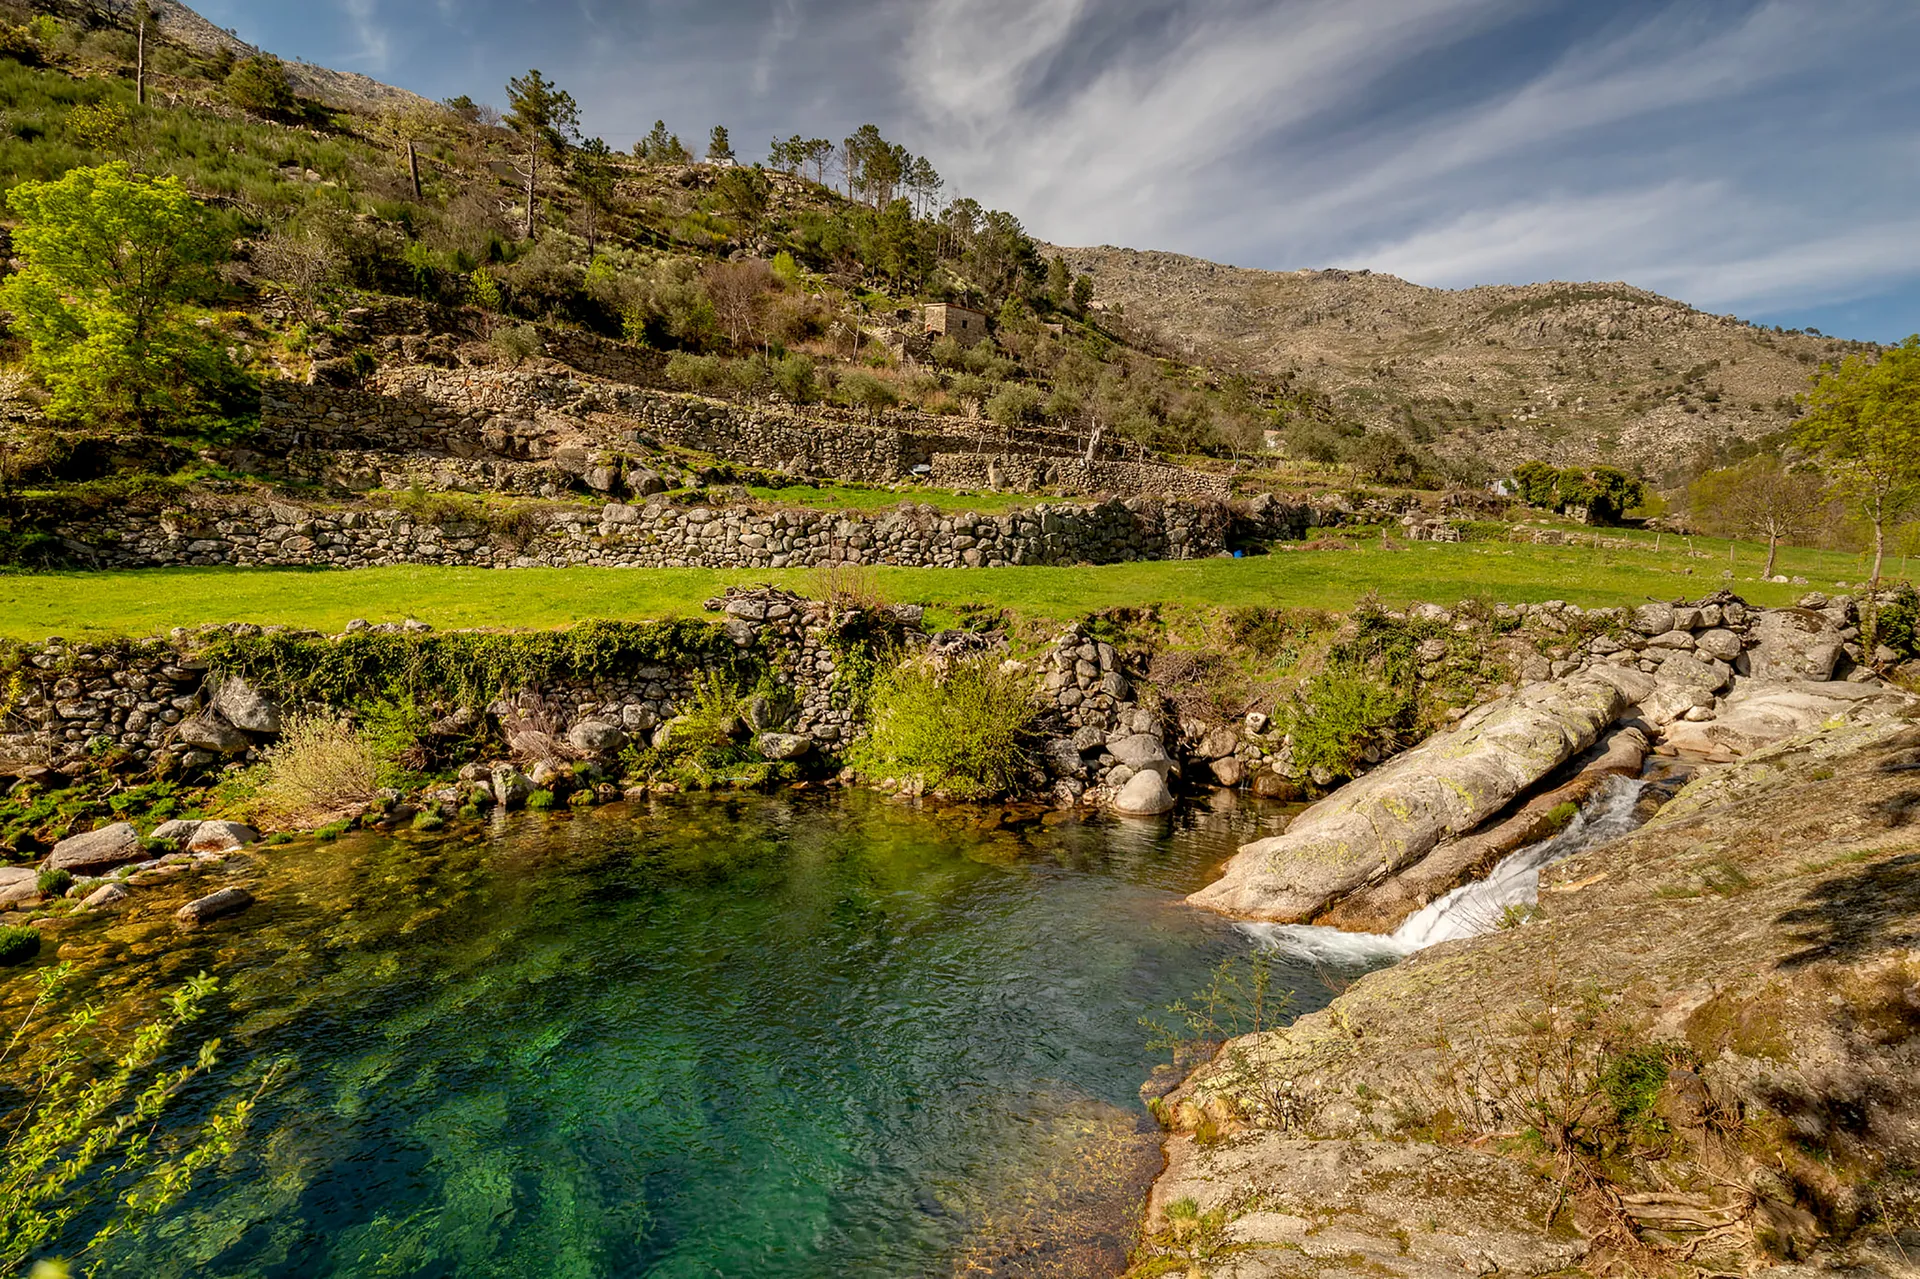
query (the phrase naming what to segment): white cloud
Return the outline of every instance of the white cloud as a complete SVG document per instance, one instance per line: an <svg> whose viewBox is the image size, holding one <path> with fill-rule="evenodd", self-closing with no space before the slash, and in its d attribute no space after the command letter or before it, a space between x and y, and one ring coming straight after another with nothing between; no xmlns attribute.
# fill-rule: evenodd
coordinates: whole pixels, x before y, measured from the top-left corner
<svg viewBox="0 0 1920 1279"><path fill-rule="evenodd" d="M377 74L388 68L390 55L390 35L377 18L376 0L342 0L342 5L359 47L349 56L361 65L361 69Z"/></svg>
<svg viewBox="0 0 1920 1279"><path fill-rule="evenodd" d="M1920 12L1894 0L1865 0L1840 8L1767 0L1735 13L1678 5L1589 27L1587 35L1541 51L1536 69L1491 63L1483 47L1422 114L1412 107L1468 39L1540 10L1515 0L1292 0L1229 13L1214 5L1148 47L1124 48L1088 72L1075 62L1085 34L1111 8L1097 0L931 0L902 43L900 82L933 154L962 192L1020 213L1038 234L1068 243L1124 242L1279 268L1339 264L1385 269L1425 283L1455 285L1540 279L1626 279L1714 309L1809 305L1864 296L1920 275L1913 235L1920 185L1909 111L1920 77L1895 51L1920 33Z"/></svg>

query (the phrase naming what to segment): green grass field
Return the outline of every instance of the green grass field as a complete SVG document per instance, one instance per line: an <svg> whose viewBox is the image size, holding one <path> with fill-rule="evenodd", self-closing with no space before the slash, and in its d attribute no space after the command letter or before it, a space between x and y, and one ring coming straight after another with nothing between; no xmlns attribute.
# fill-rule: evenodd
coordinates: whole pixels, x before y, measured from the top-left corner
<svg viewBox="0 0 1920 1279"><path fill-rule="evenodd" d="M415 617L439 627L546 628L597 618L637 619L692 615L728 584L774 582L803 592L815 584L811 570L589 569L490 570L400 567L349 571L192 569L0 575L0 636L16 639L157 634L177 625L240 621L337 631L356 616L377 622ZM1371 590L1391 605L1420 600L1449 604L1478 595L1509 602L1565 599L1588 607L1697 596L1722 586L1726 543L1710 559L1691 558L1669 538L1661 553L1488 543L1416 544L1392 551L1372 542L1353 550L1279 553L1251 558L1052 568L878 570L879 587L891 601L926 603L939 623L963 605L987 605L1038 618L1065 619L1113 606L1289 606L1342 610ZM1824 590L1863 574L1859 555L1794 548L1783 551L1779 569ZM1810 587L1754 581L1761 557L1743 545L1733 588L1763 606L1789 603Z"/></svg>

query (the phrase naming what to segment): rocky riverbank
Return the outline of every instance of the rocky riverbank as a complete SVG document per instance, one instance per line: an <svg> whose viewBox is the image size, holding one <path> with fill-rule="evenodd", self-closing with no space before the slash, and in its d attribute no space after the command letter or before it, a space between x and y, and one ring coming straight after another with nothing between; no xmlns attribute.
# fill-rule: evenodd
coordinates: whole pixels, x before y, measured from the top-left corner
<svg viewBox="0 0 1920 1279"><path fill-rule="evenodd" d="M1167 1168L1152 1194L1142 1275L1172 1262L1212 1276L1436 1275L1456 1273L1910 1274L1920 1237L1920 1136L1919 836L1920 700L1861 671L1835 682L1829 659L1845 642L1814 607L1761 615L1741 640L1666 639L1676 609L1635 617L1639 646L1621 645L1581 671L1502 699L1304 812L1283 835L1247 846L1195 903L1245 917L1323 922L1381 931L1540 829L1541 807L1597 773L1636 770L1642 752L1716 750L1727 763L1708 766L1636 833L1588 848L1542 872L1537 905L1361 979L1323 1011L1227 1044L1156 1106L1170 1125ZM1708 659L1740 664L1722 683L1690 678ZM1695 687L1712 699L1681 708Z"/></svg>

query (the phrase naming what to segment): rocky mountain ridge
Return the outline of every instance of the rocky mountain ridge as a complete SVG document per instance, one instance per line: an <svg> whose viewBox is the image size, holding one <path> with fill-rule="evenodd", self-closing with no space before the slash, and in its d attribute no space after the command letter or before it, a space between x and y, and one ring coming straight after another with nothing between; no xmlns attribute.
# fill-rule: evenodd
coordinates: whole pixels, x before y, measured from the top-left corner
<svg viewBox="0 0 1920 1279"><path fill-rule="evenodd" d="M1809 333L1776 332L1623 283L1547 283L1436 290L1368 270L1263 271L1223 265L1177 254L1103 246L1046 248L1095 281L1095 304L1113 310L1170 356L1279 377L1328 400L1338 415L1366 426L1395 429L1447 456L1480 456L1502 467L1534 457L1561 465L1623 462L1656 477L1700 453L1722 457L1789 427L1797 412L1792 402L1818 365L1866 345Z"/></svg>

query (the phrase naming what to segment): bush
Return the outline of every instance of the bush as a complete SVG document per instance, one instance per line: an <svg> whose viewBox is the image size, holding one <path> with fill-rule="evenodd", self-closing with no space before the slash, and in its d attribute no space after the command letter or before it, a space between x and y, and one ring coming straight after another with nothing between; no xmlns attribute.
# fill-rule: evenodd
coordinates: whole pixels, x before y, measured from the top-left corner
<svg viewBox="0 0 1920 1279"><path fill-rule="evenodd" d="M542 347L537 329L532 324L521 324L499 329L492 334L489 340L492 349L512 367L516 368L527 360L539 354Z"/></svg>
<svg viewBox="0 0 1920 1279"><path fill-rule="evenodd" d="M39 872L36 881L36 889L42 896L57 897L64 895L74 882L74 877L70 872L63 869L45 869Z"/></svg>
<svg viewBox="0 0 1920 1279"><path fill-rule="evenodd" d="M268 54L246 58L236 65L227 77L225 88L228 99L242 110L263 115L276 115L287 111L294 105L294 97L286 69L279 59Z"/></svg>
<svg viewBox="0 0 1920 1279"><path fill-rule="evenodd" d="M1902 583L1891 592L1891 598L1882 603L1874 619L1874 639L1876 644L1890 647L1904 658L1920 657L1920 591L1911 583Z"/></svg>
<svg viewBox="0 0 1920 1279"><path fill-rule="evenodd" d="M1404 686L1391 686L1357 666L1339 666L1313 678L1284 712L1286 730L1293 740L1294 773L1324 786L1351 777L1370 752L1378 755L1397 749L1414 706L1413 694Z"/></svg>
<svg viewBox="0 0 1920 1279"><path fill-rule="evenodd" d="M550 811L558 806L558 800L554 792L544 789L532 791L528 796L526 802L526 807L531 810L538 811Z"/></svg>
<svg viewBox="0 0 1920 1279"><path fill-rule="evenodd" d="M8 965L24 961L38 953L41 939L39 932L32 928L21 926L0 926L0 965Z"/></svg>
<svg viewBox="0 0 1920 1279"><path fill-rule="evenodd" d="M690 390L711 391L724 386L729 379L725 361L717 357L677 353L669 358L665 370L666 377L675 384Z"/></svg>
<svg viewBox="0 0 1920 1279"><path fill-rule="evenodd" d="M670 725L666 740L650 761L653 768L690 787L710 786L721 771L755 759L750 747L741 741L743 697L736 686L721 672L710 671L694 682L692 693Z"/></svg>
<svg viewBox="0 0 1920 1279"><path fill-rule="evenodd" d="M261 784L254 799L254 816L275 824L302 825L336 815L353 806L370 803L379 791L380 766L368 744L345 720L322 715L295 716L285 727L280 741L268 755Z"/></svg>
<svg viewBox="0 0 1920 1279"><path fill-rule="evenodd" d="M879 677L871 695L870 735L855 748L854 765L871 776L920 777L928 787L961 798L984 798L1014 790L1030 763L1029 744L1037 706L1025 672L1004 669L990 656L952 663L944 671L927 660L912 660Z"/></svg>

